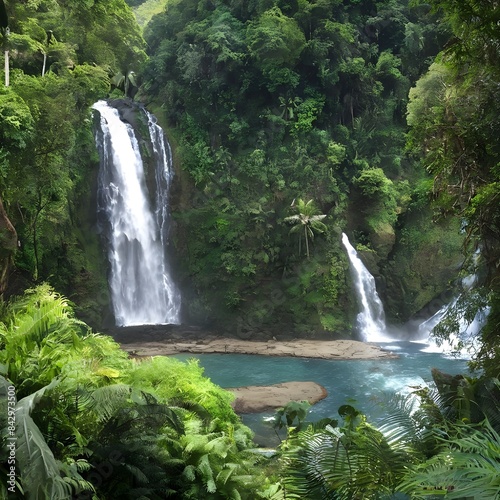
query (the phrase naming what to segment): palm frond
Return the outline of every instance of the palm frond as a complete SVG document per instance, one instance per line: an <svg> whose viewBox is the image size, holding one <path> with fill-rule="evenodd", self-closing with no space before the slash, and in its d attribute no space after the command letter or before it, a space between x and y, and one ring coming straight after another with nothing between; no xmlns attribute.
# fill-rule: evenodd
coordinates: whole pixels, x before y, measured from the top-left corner
<svg viewBox="0 0 500 500"><path fill-rule="evenodd" d="M284 218L284 221L292 223L298 222L303 223L303 219L301 218L300 214L296 214L296 215L289 216Z"/></svg>
<svg viewBox="0 0 500 500"><path fill-rule="evenodd" d="M483 500L498 500L500 496L500 436L486 420L481 426L475 429L470 426L456 426L459 437L447 441L445 449L433 458L420 465L417 470L409 474L401 486L401 490L412 494L417 498L428 496L433 492L439 491L451 499L457 499L467 497L477 498Z"/></svg>
<svg viewBox="0 0 500 500"><path fill-rule="evenodd" d="M284 453L286 475L283 481L286 490L310 498L340 499L367 498L369 492L374 498L383 494L392 494L411 466L413 460L406 450L391 446L382 433L362 421L358 426L344 431L327 426L324 431L317 432L310 428L289 441L295 446Z"/></svg>
<svg viewBox="0 0 500 500"><path fill-rule="evenodd" d="M301 233L303 225L296 225L291 228L289 232L291 234L297 233Z"/></svg>
<svg viewBox="0 0 500 500"><path fill-rule="evenodd" d="M424 414L420 409L420 403L415 394L401 395L403 394L393 394L381 402L385 410L383 424L377 428L385 437L389 445L395 448L403 450L414 455L418 452L425 453L428 446L432 446L432 443L427 443L428 440L434 441L431 435L428 431L431 426L429 426Z"/></svg>
<svg viewBox="0 0 500 500"><path fill-rule="evenodd" d="M104 422L109 420L116 412L116 411L124 406L130 396L132 389L129 385L123 384L114 384L97 388L90 393L89 396L88 409L96 413L97 415L98 421Z"/></svg>
<svg viewBox="0 0 500 500"><path fill-rule="evenodd" d="M16 458L20 473L20 481L25 494L34 498L50 498L54 500L64 500L70 497L73 491L70 481L61 478L61 464L55 459L42 434L30 415L34 407L46 391L56 386L58 381L54 380L51 384L20 400L16 406ZM74 471L75 480L83 479Z"/></svg>

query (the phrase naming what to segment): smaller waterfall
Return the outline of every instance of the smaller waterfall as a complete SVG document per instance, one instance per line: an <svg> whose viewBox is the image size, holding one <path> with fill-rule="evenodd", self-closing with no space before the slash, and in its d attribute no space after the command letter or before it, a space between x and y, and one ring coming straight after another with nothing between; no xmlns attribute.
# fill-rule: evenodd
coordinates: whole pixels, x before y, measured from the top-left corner
<svg viewBox="0 0 500 500"><path fill-rule="evenodd" d="M489 305L479 309L472 320L466 320L467 313L463 310L463 305L459 302L465 298L463 294L471 291L478 284L478 275L474 272L462 279L461 284L463 292L449 303L440 308L435 314L428 319L422 322L418 327L416 342L424 342L428 344L427 348L423 349L423 352L434 352L451 353L464 357L470 357L471 352L477 348L477 338L481 330L485 323L490 310ZM456 332L450 335L449 339L438 344L436 340L432 335L434 328L450 314L454 313L456 326ZM478 249L474 256L474 265L477 270L480 253Z"/></svg>
<svg viewBox="0 0 500 500"><path fill-rule="evenodd" d="M356 250L352 247L346 234L342 232L342 243L346 249L350 264L351 271L355 286L355 289L361 310L357 317L357 327L361 336L364 341L373 342L386 342L391 340L386 329L384 308L376 290L375 281L358 256Z"/></svg>
<svg viewBox="0 0 500 500"><path fill-rule="evenodd" d="M454 299L451 303L447 304L440 309L431 317L418 326L418 332L416 342L426 343L427 347L421 350L424 352L437 352L447 354L453 354L462 358L470 358L471 352L477 349L477 337L481 329L484 325L489 312L489 308L482 309L478 311L472 321L467 321L462 317L457 319L457 332L450 335L450 339L438 343L432 335L434 328L456 307L458 299Z"/></svg>
<svg viewBox="0 0 500 500"><path fill-rule="evenodd" d="M167 245L169 212L168 193L171 177L171 162L169 150L164 140L163 132L150 113L145 112L148 119L150 138L156 165L155 180L155 193L151 194L148 189L138 141L131 125L122 121L117 110L102 100L92 106L100 113L100 128L96 132L96 141L101 159L98 194L98 211L108 239L108 254L110 265L110 275L109 282L116 324L122 326L148 324L179 323L180 295L171 278L165 251Z"/></svg>

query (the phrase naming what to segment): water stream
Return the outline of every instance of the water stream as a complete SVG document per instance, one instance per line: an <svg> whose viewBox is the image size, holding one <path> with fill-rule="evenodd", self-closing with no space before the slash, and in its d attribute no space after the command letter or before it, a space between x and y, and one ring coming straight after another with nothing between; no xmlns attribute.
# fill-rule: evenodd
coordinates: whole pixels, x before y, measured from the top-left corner
<svg viewBox="0 0 500 500"><path fill-rule="evenodd" d="M143 110L139 111L146 113L152 148L155 159L155 193L149 193L138 140L131 125L121 120L118 111L102 100L92 106L100 114L100 127L96 131L96 140L101 162L98 181L98 208L99 220L108 243L108 255L110 266L109 284L116 325L123 326L149 324L180 323L180 295L171 277L167 256L169 217L168 194L172 172L169 145L165 142L163 132L152 115Z"/></svg>
<svg viewBox="0 0 500 500"><path fill-rule="evenodd" d="M328 392L328 397L311 407L308 420L315 421L326 417L339 419L338 408L344 404L351 404L368 416L370 421L376 423L383 419L385 409L378 403L393 393L408 393L418 386L428 386L432 384L431 368L437 368L449 374L465 373L467 369L466 360L452 358L439 353L428 353L422 352L426 345L409 342L381 343L385 349L394 350L400 356L396 359L364 360L330 360L306 358L296 358L233 354L210 354L196 355L190 354L176 355L178 359L184 360L195 357L205 369L205 374L214 382L223 387L233 387L251 385L265 385L293 381L313 381L322 385ZM273 446L279 443L267 419L273 415L269 412L243 416L243 420L256 434L256 440L260 445Z"/></svg>

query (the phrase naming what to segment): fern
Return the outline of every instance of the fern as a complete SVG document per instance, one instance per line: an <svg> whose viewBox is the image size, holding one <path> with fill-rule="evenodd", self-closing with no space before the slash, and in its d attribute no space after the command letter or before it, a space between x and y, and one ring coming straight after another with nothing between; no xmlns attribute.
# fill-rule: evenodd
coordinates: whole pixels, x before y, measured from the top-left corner
<svg viewBox="0 0 500 500"><path fill-rule="evenodd" d="M48 384L54 377L59 375L63 367L71 358L70 352L80 343L85 331L88 327L82 322L74 318L72 311L66 299L56 293L47 285L42 285L36 289L28 291L24 297L11 304L11 312L7 322L8 326L3 325L0 329L0 334L4 348L0 352L0 362L6 365L6 369L8 376L17 387L19 396L26 395Z"/></svg>
<svg viewBox="0 0 500 500"><path fill-rule="evenodd" d="M433 396L439 398L439 394L435 392L430 392L426 390L425 393L418 391L422 398L418 398L416 393L404 395L398 394L389 395L381 403L385 410L383 424L377 428L383 433L389 445L407 453L415 459L424 458L434 452L436 447L436 434L434 430L435 426L442 422L443 418L436 404L432 399Z"/></svg>
<svg viewBox="0 0 500 500"><path fill-rule="evenodd" d="M329 426L319 432L311 427L306 431L300 432L295 438L291 438L287 446L292 446L282 454L285 462L285 476L283 481L286 491L312 499L318 498L329 499L377 498L381 495L393 493L406 473L413 460L404 447L394 440L390 444L381 432L361 420L354 428L349 426L343 430Z"/></svg>
<svg viewBox="0 0 500 500"><path fill-rule="evenodd" d="M479 428L473 429L469 426L457 426L457 431L463 435L447 442L444 450L433 458L423 463L405 479L401 486L401 490L412 494L413 498L423 498L434 495L437 491L451 499L470 497L485 500L498 500L500 496L500 436L486 420Z"/></svg>
<svg viewBox="0 0 500 500"><path fill-rule="evenodd" d="M66 500L75 491L90 490L91 486L81 477L76 467L69 467L56 460L38 427L31 417L31 413L44 394L58 384L59 380L54 380L51 384L20 400L16 406L16 458L20 473L20 482L25 495L31 498L37 499Z"/></svg>

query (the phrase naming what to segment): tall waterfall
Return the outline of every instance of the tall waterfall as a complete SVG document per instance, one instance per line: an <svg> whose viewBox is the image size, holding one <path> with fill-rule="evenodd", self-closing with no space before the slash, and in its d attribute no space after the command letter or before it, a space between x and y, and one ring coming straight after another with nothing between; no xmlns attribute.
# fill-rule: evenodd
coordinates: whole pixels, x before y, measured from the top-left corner
<svg viewBox="0 0 500 500"><path fill-rule="evenodd" d="M162 129L158 126L154 117L146 112L151 143L156 166L154 185L155 194L149 192L137 138L131 125L122 121L117 110L100 100L92 107L100 113L100 129L96 129L96 140L101 162L98 181L98 210L100 221L104 221L105 233L108 239L108 256L110 264L109 283L116 324L122 326L149 324L180 323L180 295L171 277L167 260L166 249L168 242L169 213L168 194L172 173L170 147L165 141Z"/></svg>
<svg viewBox="0 0 500 500"><path fill-rule="evenodd" d="M358 256L356 250L352 247L346 234L342 232L342 242L347 252L350 264L351 273L354 281L356 294L358 299L361 310L357 317L357 327L361 336L364 341L373 342L384 342L390 340L386 330L385 315L383 305L376 290L375 281Z"/></svg>

